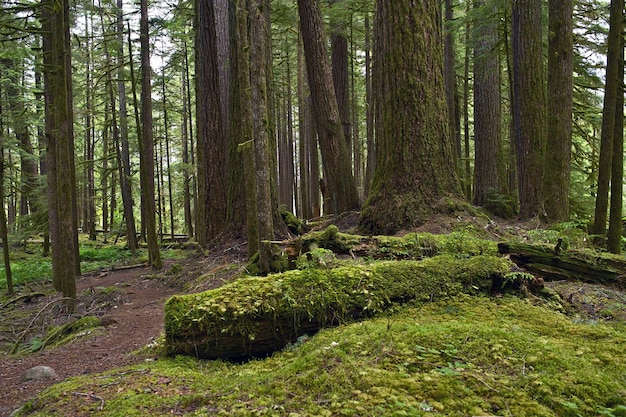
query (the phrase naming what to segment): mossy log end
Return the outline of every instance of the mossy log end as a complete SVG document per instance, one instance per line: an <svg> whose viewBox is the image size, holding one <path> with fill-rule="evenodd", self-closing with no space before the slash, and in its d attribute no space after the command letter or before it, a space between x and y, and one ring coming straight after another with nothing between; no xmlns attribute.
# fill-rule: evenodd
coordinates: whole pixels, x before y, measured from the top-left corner
<svg viewBox="0 0 626 417"><path fill-rule="evenodd" d="M530 272L542 276L546 281L553 280L579 280L585 282L626 287L626 261L609 255L597 254L592 255L587 253L560 250L560 245L554 248L544 246L515 243L499 243L498 247L500 254L507 254L514 263Z"/></svg>
<svg viewBox="0 0 626 417"><path fill-rule="evenodd" d="M304 334L312 334L323 328L378 314L395 303L413 300L426 301L463 292L490 291L494 285L500 285L505 274L512 270L510 261L496 256L479 256L467 259L460 259L449 256L440 256L420 261L379 262L368 266L350 266L325 270L296 270L264 277L245 278L217 289L197 294L174 296L165 305L166 351L168 355L183 354L208 359L244 360L253 357L262 357L282 348Z"/></svg>

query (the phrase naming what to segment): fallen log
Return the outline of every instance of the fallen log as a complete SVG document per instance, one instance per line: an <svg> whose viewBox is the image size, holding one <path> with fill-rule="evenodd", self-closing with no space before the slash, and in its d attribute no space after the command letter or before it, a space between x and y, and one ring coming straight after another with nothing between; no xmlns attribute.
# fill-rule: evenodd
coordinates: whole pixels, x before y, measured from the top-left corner
<svg viewBox="0 0 626 417"><path fill-rule="evenodd" d="M501 254L508 254L510 259L517 265L534 274L540 275L545 281L562 280L578 280L586 282L608 285L616 285L620 287L626 287L626 260L607 254L560 250L560 244L553 248L546 246L507 242L498 244L498 249Z"/></svg>
<svg viewBox="0 0 626 417"><path fill-rule="evenodd" d="M326 229L308 233L286 242L281 242L290 260L319 248L328 249L337 254L379 260L417 260L444 254L467 257L482 255L494 255L498 254L497 243L491 240L478 238L470 234L462 232L453 232L446 234L437 235L429 233L410 233L401 237L395 236L364 236L352 234L341 233L335 225L330 225Z"/></svg>
<svg viewBox="0 0 626 417"><path fill-rule="evenodd" d="M166 350L168 355L183 354L208 359L244 360L253 357L262 357L282 348L304 334L312 334L323 328L375 315L395 304L412 300L427 301L464 292L490 291L494 286L500 286L512 265L507 259L493 256L479 256L467 259L460 259L449 256L439 256L421 261L379 262L368 266L360 265L324 270L311 269L290 271L265 277L251 277L242 279L217 289L197 294L173 296L165 305L165 328Z"/></svg>

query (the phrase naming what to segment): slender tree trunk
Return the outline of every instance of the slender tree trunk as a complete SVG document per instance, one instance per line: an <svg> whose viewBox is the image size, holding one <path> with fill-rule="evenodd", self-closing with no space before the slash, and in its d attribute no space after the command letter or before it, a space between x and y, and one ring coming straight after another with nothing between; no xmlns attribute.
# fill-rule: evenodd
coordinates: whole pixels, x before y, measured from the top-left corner
<svg viewBox="0 0 626 417"><path fill-rule="evenodd" d="M184 217L185 229L187 234L190 239L192 238L194 229L192 209L191 182L191 176L189 167L190 163L189 152L189 145L188 116L189 112L187 105L188 86L185 80L184 73L181 81L182 95L182 115L181 125L182 147L183 179L183 197Z"/></svg>
<svg viewBox="0 0 626 417"><path fill-rule="evenodd" d="M73 301L67 303L68 310L73 311L75 307L76 291L76 278L80 273L77 224L76 187L74 163L73 121L71 85L71 67L69 29L69 2L65 0L59 2L46 0L42 2L42 28L44 43L44 77L45 83L47 158L48 174L49 223L52 247L52 272L54 288Z"/></svg>
<svg viewBox="0 0 626 417"><path fill-rule="evenodd" d="M457 131L457 126L456 121L458 117L456 104L457 98L456 71L455 65L456 65L455 49L454 34L452 30L448 28L444 28L445 32L444 41L444 78L446 89L446 99L449 117L448 123L451 137L455 146L456 156L456 160L460 161L462 157L461 152L460 132ZM452 0L444 0L444 22L446 25L452 23L454 19L454 9Z"/></svg>
<svg viewBox="0 0 626 417"><path fill-rule="evenodd" d="M617 94L615 112L615 129L613 135L613 148L611 182L609 227L607 238L607 244L608 250L612 253L617 254L621 253L623 229L623 219L622 215L623 209L624 142L624 86L622 82L618 81ZM624 38L620 37L618 73L618 80L624 80Z"/></svg>
<svg viewBox="0 0 626 417"><path fill-rule="evenodd" d="M544 204L549 222L561 222L569 220L570 165L572 141L573 74L573 0L550 0L549 5L549 31L550 35L548 47L547 120L548 125L547 146L544 177Z"/></svg>
<svg viewBox="0 0 626 417"><path fill-rule="evenodd" d="M541 18L541 0L513 0L513 9L512 37L513 43L513 94L514 134L517 151L518 181L520 205L519 215L521 219L529 219L543 215L542 184L543 180L544 155L546 136L545 90L542 39Z"/></svg>
<svg viewBox="0 0 626 417"><path fill-rule="evenodd" d="M332 77L324 40L323 23L319 6L318 0L298 0L298 4L303 41L314 112L320 144L324 173L324 180L328 202L326 211L337 215L343 212L357 209L359 205L359 200L351 167L349 154L346 145L340 116L332 82Z"/></svg>
<svg viewBox="0 0 626 417"><path fill-rule="evenodd" d="M609 186L611 178L613 148L615 127L615 121L617 104L618 86L622 81L618 79L619 70L620 40L622 35L624 0L611 0L607 60L603 113L598 175L598 187L596 199L593 233L597 236L597 242L603 244L606 236L606 232Z"/></svg>
<svg viewBox="0 0 626 417"><path fill-rule="evenodd" d="M141 11L140 22L141 64L141 112L142 130L140 148L140 166L142 189L144 195L146 230L146 237L148 248L149 262L153 269L162 269L162 262L157 240L155 216L154 163L154 149L153 132L152 109L150 53L147 0L141 0L140 7Z"/></svg>
<svg viewBox="0 0 626 417"><path fill-rule="evenodd" d="M470 157L471 153L470 148L469 98L470 92L470 79L469 75L470 59L470 32L471 28L469 19L468 19L465 26L465 56L464 60L463 105L464 137L464 159L465 161L464 190L465 197L469 202L472 198L472 180L473 176L471 170L471 166ZM472 4L468 0L466 7L467 7L466 12L468 15L471 10Z"/></svg>
<svg viewBox="0 0 626 417"><path fill-rule="evenodd" d="M14 295L14 291L11 267L8 234L7 218L5 208L5 183L4 179L5 173L5 155L4 151L5 147L4 128L1 118L0 121L0 238L2 241L3 257L8 296ZM2 100L0 100L0 115L2 112ZM2 97L2 92L0 89L0 97Z"/></svg>
<svg viewBox="0 0 626 417"><path fill-rule="evenodd" d="M170 230L172 239L174 239L175 230L172 183L173 181L173 175L170 162L171 158L170 153L169 123L166 97L167 97L165 85L166 76L165 71L165 67L162 68L162 90L164 129L165 148L166 166L165 168L168 179L168 203L170 219Z"/></svg>
<svg viewBox="0 0 626 417"><path fill-rule="evenodd" d="M242 163L243 177L243 184L238 182L237 185L244 185L245 190L235 189L231 190L231 210L237 207L239 192L244 191L245 210L245 220L247 225L248 255L249 259L259 251L259 233L257 219L257 205L256 192L257 188L255 151L254 151L251 86L248 23L248 9L247 0L237 0L236 7L237 34L236 63L236 84L234 89L233 114L239 121L232 130L238 140L238 153L240 157L231 160Z"/></svg>
<svg viewBox="0 0 626 417"><path fill-rule="evenodd" d="M369 12L366 12L364 21L365 29L365 80L366 120L366 136L367 158L367 164L365 178L365 195L369 194L369 192L374 174L376 163L376 154L374 132L375 131L374 109L371 75L371 27L370 23Z"/></svg>
<svg viewBox="0 0 626 417"><path fill-rule="evenodd" d="M84 192L83 204L84 222L84 228L89 234L89 239L95 242L96 238L95 209L95 143L93 124L94 119L93 112L93 81L91 76L92 68L92 56L91 52L92 48L93 24L93 13L85 11L85 25L88 34L85 41L87 54L85 68L86 77L85 84L85 119L84 160L85 166L84 179L85 183L83 188Z"/></svg>
<svg viewBox="0 0 626 417"><path fill-rule="evenodd" d="M344 138L350 159L352 147L352 135L350 117L349 85L348 76L348 40L344 33L347 23L338 18L331 18L331 61L333 85L335 90L340 118L343 128ZM331 7L343 1L344 0L330 0Z"/></svg>
<svg viewBox="0 0 626 417"><path fill-rule="evenodd" d="M117 88L119 104L119 115L120 143L118 147L118 162L121 166L120 180L124 210L127 243L132 254L135 255L138 245L134 211L134 204L132 190L129 141L128 122L126 99L126 94L124 54L124 43L123 0L117 0L117 12L118 74ZM129 52L129 59L132 59Z"/></svg>
<svg viewBox="0 0 626 417"><path fill-rule="evenodd" d="M266 21L266 14L269 10L269 0L251 0L249 8L250 13L250 41L251 95L253 105L253 121L256 169L256 185L257 219L259 235L259 264L262 275L271 272L272 244L274 237L274 232L271 193L270 186L271 181L269 131L270 126L266 78L267 72L267 42L269 42L269 28Z"/></svg>

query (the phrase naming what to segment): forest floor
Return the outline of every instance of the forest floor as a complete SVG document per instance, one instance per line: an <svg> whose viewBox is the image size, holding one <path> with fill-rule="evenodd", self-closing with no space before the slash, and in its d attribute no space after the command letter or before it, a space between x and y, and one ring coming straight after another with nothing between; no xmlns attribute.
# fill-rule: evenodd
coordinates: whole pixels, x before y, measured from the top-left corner
<svg viewBox="0 0 626 417"><path fill-rule="evenodd" d="M41 297L16 303L0 311L3 322L13 319L11 329L0 332L0 338L3 342L15 340L22 332L27 331L22 343L28 343L28 337L36 339L38 331L63 324L82 316L91 315L99 317L104 325L86 333L90 337L78 337L69 344L44 349L34 353L25 353L0 357L0 417L8 416L28 400L44 389L67 378L80 375L93 374L154 359L150 354L140 351L163 334L164 304L171 295L191 291L199 291L219 286L233 274L232 265L237 265L247 249L242 245L237 245L214 252L219 255L196 257L180 262L166 261L162 272L157 274L147 266L98 272L81 276L77 280L78 303L76 312L70 317L60 306L60 295L50 292L50 283L32 286L28 291L48 293ZM25 371L36 366L49 366L56 371L59 379L23 381ZM183 282L187 284L208 271L209 275L196 286L187 290L182 287ZM176 269L185 271L177 274L178 280L166 279L170 271Z"/></svg>
<svg viewBox="0 0 626 417"><path fill-rule="evenodd" d="M79 277L77 281L78 293L78 305L76 313L72 317L62 310L59 295L51 292L49 282L31 286L28 291L45 293L41 297L21 300L8 306L6 299L0 299L0 312L3 324L0 328L0 342L6 347L19 340L27 348L30 340L39 340L51 326L60 326L82 316L92 315L101 319L103 325L85 333L86 337L78 337L69 344L13 355L4 354L0 359L0 416L8 416L28 400L49 386L71 377L94 374L155 359L154 350L144 349L163 334L164 303L174 294L200 291L221 286L245 266L246 244L232 242L212 251L208 256L197 256L181 261L167 261L163 270L157 274L146 266L124 269L101 271ZM605 318L608 313L615 319L626 320L626 292L598 285L562 282L548 284L571 308L570 314L579 314L587 319ZM23 381L23 373L29 369L41 365L52 367L58 375L58 379L41 381ZM437 227L431 226L429 232L446 233L451 228L444 222L437 222ZM518 231L526 229L529 225L508 225Z"/></svg>

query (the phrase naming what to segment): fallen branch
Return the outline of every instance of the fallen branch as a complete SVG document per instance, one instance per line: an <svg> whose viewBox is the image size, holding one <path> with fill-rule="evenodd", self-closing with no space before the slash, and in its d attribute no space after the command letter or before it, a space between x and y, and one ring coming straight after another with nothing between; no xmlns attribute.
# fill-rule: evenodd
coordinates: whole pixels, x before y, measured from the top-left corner
<svg viewBox="0 0 626 417"><path fill-rule="evenodd" d="M42 313L47 310L48 307L62 301L69 301L74 299L67 297L62 297L64 298L57 299L50 302L37 312L37 313L15 342L11 351L10 354L16 354L19 344L22 340Z"/></svg>
<svg viewBox="0 0 626 417"><path fill-rule="evenodd" d="M42 297L47 295L45 293L37 292L32 292L34 293L23 294L12 299L1 305L0 304L0 309L3 309L22 300L27 300L28 303L32 298Z"/></svg>
<svg viewBox="0 0 626 417"><path fill-rule="evenodd" d="M102 411L104 407L105 403L104 399L101 397L91 393L72 392L73 395L77 396L81 396L89 398L93 400L99 400L101 403L99 407L98 406L98 411Z"/></svg>

